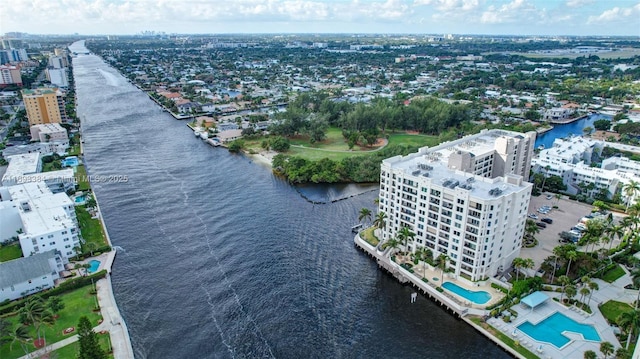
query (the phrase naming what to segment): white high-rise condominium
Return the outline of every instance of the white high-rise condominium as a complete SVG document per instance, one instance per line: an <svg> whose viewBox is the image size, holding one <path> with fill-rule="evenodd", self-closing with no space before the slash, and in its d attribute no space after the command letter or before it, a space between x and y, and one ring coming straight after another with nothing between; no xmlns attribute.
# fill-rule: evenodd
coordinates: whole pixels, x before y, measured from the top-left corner
<svg viewBox="0 0 640 359"><path fill-rule="evenodd" d="M449 259L449 267L456 275L474 281L490 277L507 268L519 254L526 221L532 185L527 182L536 134L532 131L526 134L501 130L485 130L478 134L469 136L431 148L421 148L418 153L390 158L383 161L381 168L379 211L387 214L387 221L382 233L382 240L387 240L396 236L402 227L408 227L415 235L414 241L407 244L407 250L412 251L425 247L431 250L434 258L444 253Z"/></svg>

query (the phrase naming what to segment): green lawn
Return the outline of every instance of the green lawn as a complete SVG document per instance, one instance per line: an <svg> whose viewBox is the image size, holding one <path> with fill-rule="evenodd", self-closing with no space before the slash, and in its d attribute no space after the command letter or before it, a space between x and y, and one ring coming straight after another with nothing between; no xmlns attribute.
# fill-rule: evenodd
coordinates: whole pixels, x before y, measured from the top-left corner
<svg viewBox="0 0 640 359"><path fill-rule="evenodd" d="M375 227L370 227L360 232L360 234L361 238L371 245L375 247L379 244L379 240L374 234Z"/></svg>
<svg viewBox="0 0 640 359"><path fill-rule="evenodd" d="M80 165L76 167L75 168L75 173L74 173L77 183L77 190L80 191L86 191L90 189L90 184L88 181L88 177L84 165Z"/></svg>
<svg viewBox="0 0 640 359"><path fill-rule="evenodd" d="M538 359L539 357L525 348L520 345L516 345L516 341L511 338L503 333L497 330L488 324L482 321L482 319L477 317L473 317L469 319L476 324L486 330L501 341L516 351L523 356L528 359Z"/></svg>
<svg viewBox="0 0 640 359"><path fill-rule="evenodd" d="M70 335L63 334L63 330L70 327L76 327L81 316L87 316L91 323L95 326L101 318L100 312L92 312L96 305L96 295L90 293L92 289L91 285L85 287L66 293L60 296L64 304L65 308L58 313L59 316L52 327L44 327L43 332L48 343L53 343L62 340ZM5 359L12 359L20 357L26 354L17 343L13 345L13 350L9 351L10 343L0 346L0 358ZM18 320L18 316L14 315L7 318L12 327L16 327ZM38 338L34 326L29 326L29 333L32 338ZM30 351L36 350L31 342L28 346Z"/></svg>
<svg viewBox="0 0 640 359"><path fill-rule="evenodd" d="M0 249L0 262L4 262L22 257L22 252L19 243L13 243L15 244L7 245L3 245Z"/></svg>
<svg viewBox="0 0 640 359"><path fill-rule="evenodd" d="M42 168L42 172L47 172L60 170L61 168L60 161L52 161L54 162L44 163L43 162Z"/></svg>
<svg viewBox="0 0 640 359"><path fill-rule="evenodd" d="M609 270L605 273L603 275L602 279L607 282L610 283L614 282L616 280L626 274L625 273L624 270L618 265L615 266L615 267Z"/></svg>
<svg viewBox="0 0 640 359"><path fill-rule="evenodd" d="M105 237L101 223L99 219L91 218L91 214L87 211L85 206L76 206L75 208L76 214L80 228L81 234L85 242L85 246L89 243L95 243L97 248L107 245Z"/></svg>
<svg viewBox="0 0 640 359"><path fill-rule="evenodd" d="M389 144L393 144L412 145L420 147L428 146L431 147L439 144L440 142L437 136L415 134L399 133L393 133L389 135Z"/></svg>
<svg viewBox="0 0 640 359"><path fill-rule="evenodd" d="M600 306L599 308L603 316L608 320L610 324L615 324L617 319L622 313L629 312L633 311L633 307L627 303L620 302L612 300L610 300Z"/></svg>

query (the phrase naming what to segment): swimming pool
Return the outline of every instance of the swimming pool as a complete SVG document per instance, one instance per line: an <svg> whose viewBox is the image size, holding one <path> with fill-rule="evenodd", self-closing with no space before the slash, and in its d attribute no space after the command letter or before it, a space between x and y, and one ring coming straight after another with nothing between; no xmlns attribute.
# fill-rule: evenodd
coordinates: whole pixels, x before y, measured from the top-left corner
<svg viewBox="0 0 640 359"><path fill-rule="evenodd" d="M76 196L74 200L76 204L80 204L80 205L85 203L86 201L86 200L85 196Z"/></svg>
<svg viewBox="0 0 640 359"><path fill-rule="evenodd" d="M528 321L519 325L518 329L537 341L546 342L561 348L572 340L561 333L566 332L571 332L582 335L585 340L600 342L601 339L593 325L581 324L559 312L556 312L535 325Z"/></svg>
<svg viewBox="0 0 640 359"><path fill-rule="evenodd" d="M450 282L446 282L442 284L444 288L468 300L477 304L484 304L488 302L491 298L491 296L488 292L484 291L471 291L463 288L454 283Z"/></svg>
<svg viewBox="0 0 640 359"><path fill-rule="evenodd" d="M66 158L62 161L63 168L64 167L74 167L79 165L79 161L77 157L75 156L71 156Z"/></svg>
<svg viewBox="0 0 640 359"><path fill-rule="evenodd" d="M90 267L87 270L88 273L93 273L97 271L101 262L97 260L91 260L89 263Z"/></svg>

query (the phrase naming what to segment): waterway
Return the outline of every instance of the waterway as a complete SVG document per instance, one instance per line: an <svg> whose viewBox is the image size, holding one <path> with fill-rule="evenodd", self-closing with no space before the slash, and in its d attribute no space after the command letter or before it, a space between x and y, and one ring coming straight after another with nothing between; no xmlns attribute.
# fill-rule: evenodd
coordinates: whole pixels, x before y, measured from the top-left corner
<svg viewBox="0 0 640 359"><path fill-rule="evenodd" d="M556 138L563 138L572 135L580 136L584 134L583 129L586 127L593 127L594 122L599 119L604 119L611 120L612 116L597 114L592 114L582 119L566 124L554 124L553 129L538 136L535 143L536 148L543 144L546 149L552 147L553 143Z"/></svg>
<svg viewBox="0 0 640 359"><path fill-rule="evenodd" d="M316 204L304 199L296 189L273 175L269 169L245 157L231 154L221 148L214 148L196 139L186 125L163 112L143 93L129 83L115 70L93 55L81 55L73 60L79 112L85 144L85 162L91 175L126 175L129 181L94 183L93 187L100 201L104 219L114 245L122 247L115 260L112 277L115 297L129 329L136 358L505 358L509 357L486 338L427 299L420 297L416 303L410 304L411 290L377 269L376 264L354 247L350 228L356 223L359 210L364 207L373 208L377 191L370 191L340 201Z"/></svg>

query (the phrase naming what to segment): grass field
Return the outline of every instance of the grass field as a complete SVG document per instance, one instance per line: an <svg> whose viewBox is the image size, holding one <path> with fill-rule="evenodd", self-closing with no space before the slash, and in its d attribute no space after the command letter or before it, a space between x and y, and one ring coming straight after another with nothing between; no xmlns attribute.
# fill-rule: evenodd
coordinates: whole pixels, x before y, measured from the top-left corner
<svg viewBox="0 0 640 359"><path fill-rule="evenodd" d="M611 283L621 277L625 274L624 270L618 265L617 265L605 273L604 274L602 278L605 282Z"/></svg>
<svg viewBox="0 0 640 359"><path fill-rule="evenodd" d="M101 318L100 312L93 312L97 302L96 295L91 294L92 286L90 285L67 293L60 296L65 306L59 313L54 325L50 327L44 326L42 330L44 339L46 338L47 343L54 343L76 333L65 335L62 330L71 327L76 327L81 316L86 316L95 327ZM14 359L26 355L18 343L13 345L13 350L9 350L10 344L8 343L0 346L0 358L5 359ZM18 315L5 318L9 323L11 328L15 328L18 324ZM37 338L37 334L33 325L28 327L30 338ZM30 352L36 349L32 342L27 345Z"/></svg>
<svg viewBox="0 0 640 359"><path fill-rule="evenodd" d="M291 148L284 154L294 156L298 156L306 159L315 161L326 158L336 161L349 157L364 155L380 149L382 147L376 147L354 146L351 150L343 137L341 129L337 128L330 128L327 132L327 138L321 142L311 143L306 136L300 136L290 139ZM401 133L388 133L388 140L389 144L404 145L411 145L419 147L428 146L433 146L439 143L437 136ZM251 153L259 153L262 149L261 144L264 139L260 138L256 139L245 140L245 149Z"/></svg>
<svg viewBox="0 0 640 359"><path fill-rule="evenodd" d="M101 247L107 245L104 232L101 223L99 219L91 218L91 214L87 211L85 206L76 206L75 209L81 233L85 241L85 246L89 243L94 243L96 244L95 248Z"/></svg>
<svg viewBox="0 0 640 359"><path fill-rule="evenodd" d="M55 351L54 352L59 359L70 358L76 358L79 351L79 342L74 342ZM110 346L109 338L109 334L108 333L104 334L98 334L99 343L101 347L105 350ZM106 358L113 358L113 354L108 354Z"/></svg>
<svg viewBox="0 0 640 359"><path fill-rule="evenodd" d="M19 243L15 243L10 245L5 245L1 247L0 248L0 262L4 262L22 257L22 252Z"/></svg>
<svg viewBox="0 0 640 359"><path fill-rule="evenodd" d="M615 324L618 317L623 313L632 311L633 307L627 303L620 302L612 300L610 300L600 306L599 308L603 316L607 319L610 324Z"/></svg>

